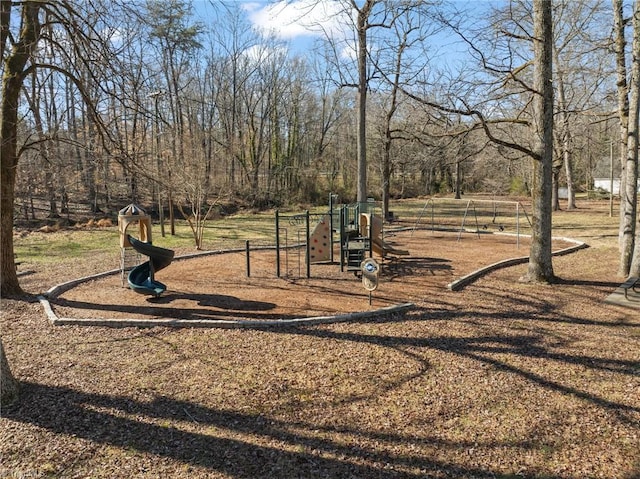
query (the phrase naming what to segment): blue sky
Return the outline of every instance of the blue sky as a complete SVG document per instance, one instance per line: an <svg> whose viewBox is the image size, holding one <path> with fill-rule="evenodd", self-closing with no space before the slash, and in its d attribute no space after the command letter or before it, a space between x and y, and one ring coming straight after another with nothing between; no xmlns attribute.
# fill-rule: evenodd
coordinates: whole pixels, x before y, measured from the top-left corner
<svg viewBox="0 0 640 479"><path fill-rule="evenodd" d="M263 32L266 36L270 34L281 40L289 43L292 53L297 54L308 50L316 38L320 38L327 33L336 36L340 36L340 22L338 13L343 7L344 0L235 0L237 5L246 18L257 31ZM454 6L466 9L477 9L479 19L482 10L493 4L504 3L504 0L449 0ZM462 53L455 51L461 47L452 44L451 35L431 38L434 45L447 51L449 55L459 57ZM217 0L192 0L197 15L203 20L216 14L210 4Z"/></svg>
<svg viewBox="0 0 640 479"><path fill-rule="evenodd" d="M272 35L280 40L290 43L295 50L302 50L310 45L313 40L323 34L319 26L326 31L333 33L337 32L338 24L336 13L340 3L334 0L234 0L237 5L246 18L257 31L262 32L265 36ZM214 0L193 0L194 9L199 21L215 16L215 11L211 4Z"/></svg>
<svg viewBox="0 0 640 479"><path fill-rule="evenodd" d="M263 31L275 33L281 39L288 40L304 36L313 36L320 35L319 24L327 31L335 32L340 29L335 15L343 8L341 0L237 0L238 4L242 5L247 17L256 28ZM505 2L497 0L454 0L449 3L463 7L481 10L492 4Z"/></svg>
<svg viewBox="0 0 640 479"><path fill-rule="evenodd" d="M318 24L331 32L337 24L336 15L340 5L340 0L226 0L226 3L235 3L254 27L258 30L266 34L270 33L282 40L288 41L305 37L310 38L320 35ZM217 0L193 0L193 4L196 14L202 17L207 17L215 15L215 10L210 5Z"/></svg>

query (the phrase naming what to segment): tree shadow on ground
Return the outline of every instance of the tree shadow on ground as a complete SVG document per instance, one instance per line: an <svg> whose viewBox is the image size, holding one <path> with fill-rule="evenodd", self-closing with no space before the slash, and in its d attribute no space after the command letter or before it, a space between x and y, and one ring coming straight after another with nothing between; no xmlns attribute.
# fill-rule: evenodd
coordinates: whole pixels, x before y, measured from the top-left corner
<svg viewBox="0 0 640 479"><path fill-rule="evenodd" d="M394 454L379 448L367 446L367 442L380 442L400 447L412 443L445 449L462 449L477 446L477 441L452 442L433 437L422 437L329 427L318 424L283 421L258 415L212 409L196 404L160 396L149 402L143 402L124 397L87 393L68 388L32 383L22 383L24 402L4 410L3 415L6 419L35 425L53 432L169 458L185 464L202 467L236 478L319 478L416 479L430 476L492 478L535 477L524 475L501 475L479 467L468 467L429 458L419 454ZM497 442L488 447L528 447L523 443L510 444ZM356 444L345 439L356 436ZM256 445L256 436L264 443ZM246 433L247 440L239 439Z"/></svg>
<svg viewBox="0 0 640 479"><path fill-rule="evenodd" d="M537 446L526 438L487 441L478 443L476 439L449 441L427 433L419 436L400 432L394 434L372 428L334 427L308 420L290 420L238 411L221 410L186 401L160 396L146 402L127 397L88 393L69 388L30 383L23 383L24 403L2 411L5 418L42 427L57 434L76 436L100 444L107 444L160 456L236 478L310 478L338 477L382 479L414 479L427 477L526 478L541 477L535 474L501 474L489 466L469 465L456 459L457 453L472 447L506 449L524 453ZM606 411L620 423L636 428L640 427L640 409L635 402L609 398L589 391L589 385L567 384L543 372L535 372L518 366L520 359L542 360L599 373L610 373L633 379L640 375L640 360L618 359L614 353L606 357L559 349L546 344L544 334L530 330L460 337L444 333L421 337L370 333L341 331L321 326L313 327L291 327L273 330L273 334L299 334L333 342L350 342L388 348L422 362L425 351L437 351L456 355L519 377L545 390L573 397ZM413 316L413 320L432 321L441 317L453 321L473 321L468 311L445 311L444 305L440 311L423 310ZM546 311L529 321L542 321L553 315L553 311ZM499 313L482 312L482 319L499 319ZM424 453L425 448L441 450L436 458ZM365 401L376 398L352 396L351 401ZM399 321L397 315L375 321ZM385 388L381 385L372 395L381 395ZM426 374L426 365L416 374ZM388 387L399 387L399 382ZM375 323L371 320L357 323Z"/></svg>
<svg viewBox="0 0 640 479"><path fill-rule="evenodd" d="M398 257L386 262L382 270L382 275L386 281L391 281L398 279L402 279L407 276L421 275L425 275L429 274L433 276L444 273L451 275L453 270L451 261L443 258L427 257Z"/></svg>
<svg viewBox="0 0 640 479"><path fill-rule="evenodd" d="M163 317L190 320L224 320L241 318L251 320L293 319L299 316L284 314L274 314L267 312L276 308L274 303L241 299L233 296L213 294L180 293L176 292L157 298L149 298L146 306L123 304L102 304L61 298L50 299L52 306L72 308L82 310L90 310L108 311L152 318ZM171 303L177 300L182 300L190 302L201 307L174 307Z"/></svg>
<svg viewBox="0 0 640 479"><path fill-rule="evenodd" d="M542 360L574 366L580 366L585 369L623 375L635 378L640 377L640 360L627 360L558 352L545 345L543 335L534 333L459 337L443 335L417 338L400 336L371 335L356 333L344 333L326 329L301 327L293 328L289 332L337 341L348 341L392 348L399 351L417 350L421 348L451 353L485 364L520 377L543 388L581 399L607 410L616 416L620 422L636 427L640 427L640 407L618 402L590 393L586 384L584 389L564 384L550 377L520 368L508 362L504 357L524 358ZM450 321L455 320L455 314L448 310L445 317ZM460 317L467 316L461 311Z"/></svg>

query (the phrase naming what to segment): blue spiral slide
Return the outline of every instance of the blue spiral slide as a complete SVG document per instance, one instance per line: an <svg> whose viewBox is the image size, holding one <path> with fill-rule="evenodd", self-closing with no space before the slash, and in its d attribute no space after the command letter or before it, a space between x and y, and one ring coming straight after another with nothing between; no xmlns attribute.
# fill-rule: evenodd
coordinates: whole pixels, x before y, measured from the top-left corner
<svg viewBox="0 0 640 479"><path fill-rule="evenodd" d="M133 248L139 253L149 257L149 261L143 263L133 268L128 275L128 283L131 289L138 293L158 297L166 290L166 285L154 279L154 273L168 266L173 261L175 251L155 246L150 243L144 242L128 235L128 239Z"/></svg>

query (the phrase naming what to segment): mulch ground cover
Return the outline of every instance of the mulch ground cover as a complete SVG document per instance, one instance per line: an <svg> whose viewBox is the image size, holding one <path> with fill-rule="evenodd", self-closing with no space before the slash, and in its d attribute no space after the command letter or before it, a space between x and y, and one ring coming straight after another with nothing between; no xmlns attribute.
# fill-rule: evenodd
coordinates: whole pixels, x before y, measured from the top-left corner
<svg viewBox="0 0 640 479"><path fill-rule="evenodd" d="M248 277L246 253L242 251L193 257L176 261L155 275L169 287L159 298L140 295L130 289L119 273L85 282L51 300L57 315L67 318L94 318L135 319L176 318L191 320L285 320L368 311L404 303L424 303L446 292L447 285L453 280L471 272L482 265L528 254L529 240L512 236L464 234L406 230L393 235L387 242L410 253L405 256L388 256L383 260L377 289L371 295L354 273L339 265L339 251L336 247L334 264L313 264L307 279L303 248L280 252L280 278L276 274L276 254L274 250L251 251ZM564 241L556 241L553 248L560 249L571 245Z"/></svg>
<svg viewBox="0 0 640 479"><path fill-rule="evenodd" d="M616 238L584 238L592 247L553 259L557 285L520 284L526 265L494 271L458 292L448 291L446 284L484 264L525 253L508 244L465 236L460 242L421 231L419 236L393 237L397 247L410 250L411 256L384 263L379 288L373 294L371 309L409 300L417 307L402 314L325 325L232 329L63 327L50 325L36 299L2 300L2 337L13 372L23 385L21 402L3 409L0 421L0 477L195 478L610 478L640 478L640 316L637 311L603 301L621 282L614 272L618 257ZM275 278L272 252L256 252L248 279L241 254L177 261L157 275L169 288L164 299L153 301L122 288L119 274L83 284L62 294L52 305L58 314L73 317L173 317L181 313L193 318L285 318L367 310L369 296L352 273L341 273L335 265L312 268L313 279L297 273L296 253L290 253L287 277ZM55 266L23 278L26 290L40 293L57 283L114 267L98 257L85 264Z"/></svg>

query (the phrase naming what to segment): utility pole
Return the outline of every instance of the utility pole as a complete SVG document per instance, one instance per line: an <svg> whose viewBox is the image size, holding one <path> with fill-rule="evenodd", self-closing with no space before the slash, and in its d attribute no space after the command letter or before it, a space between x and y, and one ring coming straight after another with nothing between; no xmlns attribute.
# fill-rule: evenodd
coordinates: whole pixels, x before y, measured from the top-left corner
<svg viewBox="0 0 640 479"><path fill-rule="evenodd" d="M149 97L154 99L154 113L153 132L155 152L156 159L157 173L156 183L157 187L157 192L158 210L161 233L161 237L165 238L164 214L161 188L162 188L161 176L162 168L160 150L159 119L158 99L163 94L162 90L158 90L151 93Z"/></svg>

